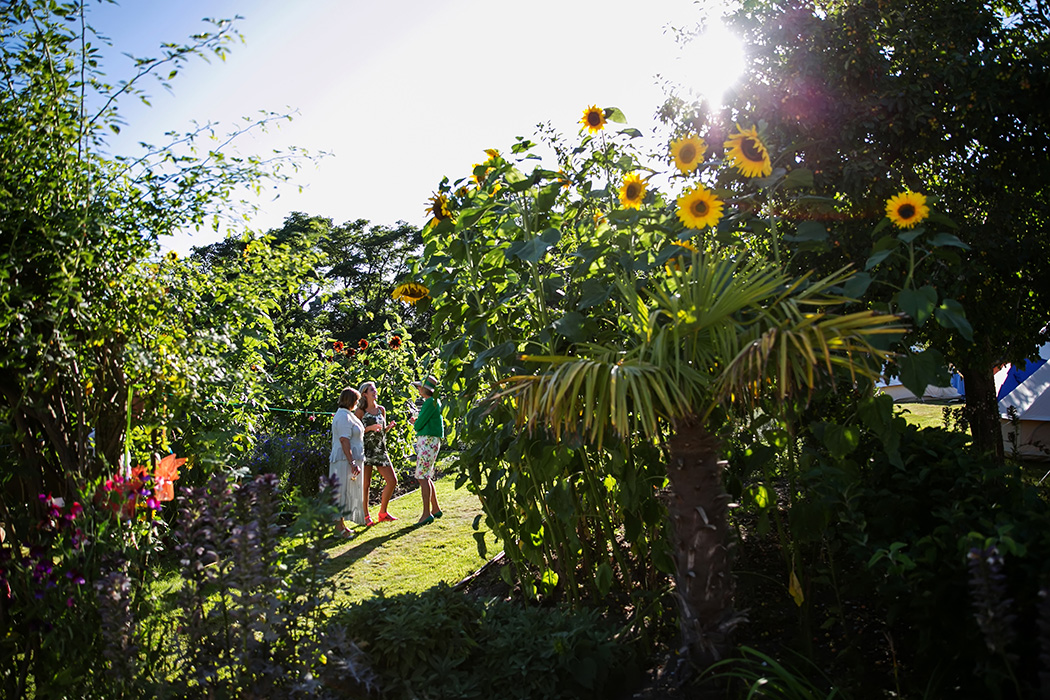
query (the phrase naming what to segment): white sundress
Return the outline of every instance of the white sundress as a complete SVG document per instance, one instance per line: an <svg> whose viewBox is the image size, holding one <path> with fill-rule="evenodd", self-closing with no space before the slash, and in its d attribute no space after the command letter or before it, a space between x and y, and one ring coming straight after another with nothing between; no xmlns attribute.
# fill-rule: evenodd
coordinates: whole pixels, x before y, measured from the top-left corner
<svg viewBox="0 0 1050 700"><path fill-rule="evenodd" d="M345 437L349 439L351 444L351 455L359 470L364 466L364 446L363 442L364 426L352 412L345 408L339 408L333 418L329 476L336 478L338 485L336 496L336 504L344 518L361 525L365 523L363 496L363 479L360 472L355 476L351 473L351 467L342 448L341 438Z"/></svg>

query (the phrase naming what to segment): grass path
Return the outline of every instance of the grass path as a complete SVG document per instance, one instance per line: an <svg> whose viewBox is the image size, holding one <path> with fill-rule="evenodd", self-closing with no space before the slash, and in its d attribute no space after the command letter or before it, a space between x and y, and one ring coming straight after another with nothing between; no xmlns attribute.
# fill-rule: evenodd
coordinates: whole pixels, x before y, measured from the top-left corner
<svg viewBox="0 0 1050 700"><path fill-rule="evenodd" d="M324 572L336 585L336 602L347 603L356 602L372 596L380 588L388 595L405 592L421 592L443 581L453 585L481 567L487 561L479 556L472 523L482 513L480 501L465 488L454 489L454 478L446 477L435 482L443 517L428 525L416 526L422 507L422 500L418 489L391 501L389 511L398 521L379 523L372 527L354 526L355 538L348 540L333 535ZM486 539L489 559L500 550L491 536ZM372 507L373 518L378 514L378 507Z"/></svg>

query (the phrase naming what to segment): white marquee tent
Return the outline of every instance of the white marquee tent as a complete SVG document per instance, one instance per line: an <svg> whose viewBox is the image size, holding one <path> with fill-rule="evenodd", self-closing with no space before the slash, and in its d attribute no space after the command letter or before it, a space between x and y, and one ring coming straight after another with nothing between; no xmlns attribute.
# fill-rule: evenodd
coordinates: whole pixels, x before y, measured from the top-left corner
<svg viewBox="0 0 1050 700"><path fill-rule="evenodd" d="M1006 454L1012 454L1014 450L1014 441L1021 456L1027 459L1050 459L1050 362L1045 362L999 401L999 407ZM1011 406L1017 414L1012 418L1010 414Z"/></svg>

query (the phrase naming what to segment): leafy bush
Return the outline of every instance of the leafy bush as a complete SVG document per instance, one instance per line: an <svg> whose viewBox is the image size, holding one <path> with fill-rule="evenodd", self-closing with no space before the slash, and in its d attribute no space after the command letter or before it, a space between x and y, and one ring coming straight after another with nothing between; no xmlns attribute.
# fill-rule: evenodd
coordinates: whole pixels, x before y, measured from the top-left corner
<svg viewBox="0 0 1050 700"><path fill-rule="evenodd" d="M996 468L992 460L969 451L966 435L911 427L901 431L899 451L860 448L857 452L872 455L864 464L824 462L804 474L807 509L825 508L830 522L825 548L845 553L832 573L844 595L875 601L915 682L923 684L935 678L948 686L981 687L981 697L1000 697L1012 676L1034 685L1038 651L1036 626L1039 589L1050 570L1050 509L1014 468ZM999 636L1011 639L1014 646L1004 650L984 637L977 621L992 611L1012 610L1019 617L1012 634ZM997 586L983 586L967 572L968 553L993 550L1005 555L996 570ZM996 599L971 595L971 590L998 591Z"/></svg>
<svg viewBox="0 0 1050 700"><path fill-rule="evenodd" d="M317 496L319 479L328 475L330 446L330 436L327 430L320 430L292 435L275 435L259 442L247 467L251 475L272 474L277 477L280 490L290 496L295 493L308 498Z"/></svg>
<svg viewBox="0 0 1050 700"><path fill-rule="evenodd" d="M469 598L443 584L426 592L387 597L382 594L347 609L338 621L349 630L370 661L387 696L398 698L558 698L603 697L612 694L630 671L627 655L595 611L524 607L498 602L487 604Z"/></svg>
<svg viewBox="0 0 1050 700"><path fill-rule="evenodd" d="M293 508L300 516L294 528L284 526L278 504L282 497L275 475L265 475L241 484L217 474L206 486L181 490L178 524L166 538L149 479L136 480L134 494L118 480L90 486L79 500L68 505L47 495L41 497L43 517L36 523L15 523L0 546L0 653L8 661L0 667L0 695L6 698L41 697L342 697L365 694L372 688L372 674L342 627L330 624L326 611L332 600L331 584L323 574L324 546L335 512L327 487L313 500L298 499ZM173 575L182 584L164 596L155 580L167 563L175 563ZM173 545L176 562L161 559L161 545Z"/></svg>

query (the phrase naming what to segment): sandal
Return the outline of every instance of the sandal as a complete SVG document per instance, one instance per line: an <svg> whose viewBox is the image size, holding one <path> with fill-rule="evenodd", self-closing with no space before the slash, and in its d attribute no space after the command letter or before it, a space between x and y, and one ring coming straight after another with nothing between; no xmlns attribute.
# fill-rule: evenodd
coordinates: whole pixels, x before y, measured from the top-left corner
<svg viewBox="0 0 1050 700"><path fill-rule="evenodd" d="M378 522L393 522L399 519L395 517L386 512L382 512L378 518Z"/></svg>
<svg viewBox="0 0 1050 700"><path fill-rule="evenodd" d="M364 523L365 527L370 527L376 524L370 516L366 518Z"/></svg>

